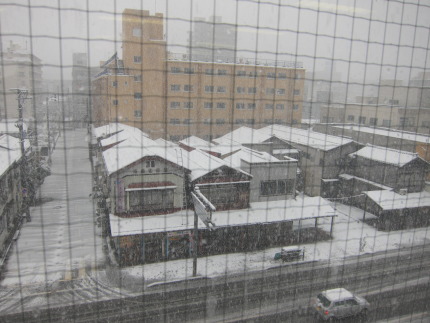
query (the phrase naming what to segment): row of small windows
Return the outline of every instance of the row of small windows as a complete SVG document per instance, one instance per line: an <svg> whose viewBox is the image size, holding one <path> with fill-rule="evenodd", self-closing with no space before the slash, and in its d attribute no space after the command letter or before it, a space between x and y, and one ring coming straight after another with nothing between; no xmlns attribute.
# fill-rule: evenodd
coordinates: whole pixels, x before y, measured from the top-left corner
<svg viewBox="0 0 430 323"><path fill-rule="evenodd" d="M134 81L137 82L142 82L142 75L134 75ZM118 87L119 83L118 81L112 81L112 87ZM124 84L126 86L128 85L128 81L125 81Z"/></svg>
<svg viewBox="0 0 430 323"><path fill-rule="evenodd" d="M186 119L173 118L169 120L170 125L191 125L195 123L196 122L192 119L187 118L187 119ZM226 120L222 118L218 119L213 119L207 118L203 120L203 124L208 125L224 125L226 124ZM277 124L284 125L288 122L284 119L265 119L261 122L268 125L273 124ZM256 121L255 119L235 119L234 122L235 125L241 125L245 124L249 125L253 125L257 122ZM292 124L296 124L299 122L293 118L292 123Z"/></svg>
<svg viewBox="0 0 430 323"><path fill-rule="evenodd" d="M170 68L170 72L174 74L195 74L195 69L190 67L186 68L176 67L174 66ZM246 77L255 78L263 74L256 71L249 71L239 70L235 72L237 77ZM227 69L205 69L204 75L215 75L224 76L228 74ZM277 79L287 79L287 73L281 72L277 73L273 72L268 72L264 75L268 78L271 79L279 78ZM294 79L300 79L300 75L296 73Z"/></svg>
<svg viewBox="0 0 430 323"><path fill-rule="evenodd" d="M205 85L204 89L206 93L226 93L226 86L221 86ZM241 87L236 87L236 93L241 94L257 94L257 87L247 87L249 88ZM265 94L270 95L286 95L286 89L282 88L266 88ZM194 86L186 83L183 87L183 92L194 92ZM181 84L171 84L170 91L177 92L181 91ZM293 93L295 95L300 95L300 89L295 89Z"/></svg>
<svg viewBox="0 0 430 323"><path fill-rule="evenodd" d="M170 102L170 109L180 109L181 107L185 109L191 109L194 107L193 102L189 101L185 102L174 101ZM212 109L214 108L219 109L226 109L227 105L225 102L204 102L204 109ZM256 109L256 103L246 103L240 102L235 105L236 109L241 110L245 110L247 109L252 110ZM281 110L285 110L285 104L277 103L279 104L273 104L269 103L264 106L266 110L274 110L272 109ZM293 110L298 110L300 108L298 104L293 104Z"/></svg>

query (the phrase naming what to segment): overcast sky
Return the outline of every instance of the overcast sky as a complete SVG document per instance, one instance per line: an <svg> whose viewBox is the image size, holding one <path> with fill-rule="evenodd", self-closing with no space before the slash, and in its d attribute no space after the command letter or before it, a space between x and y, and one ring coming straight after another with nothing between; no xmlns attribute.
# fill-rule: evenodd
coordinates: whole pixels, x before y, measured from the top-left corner
<svg viewBox="0 0 430 323"><path fill-rule="evenodd" d="M178 52L186 52L187 40L192 21L198 17L222 16L222 21L239 26L237 45L240 55L255 58L272 58L302 61L306 70L323 70L332 59L336 70L346 80L371 83L379 79L409 79L430 66L429 42L430 18L430 5L429 1L343 0L279 0L256 1L250 0L165 0L159 1L123 0L119 1L99 0L69 0L65 1L45 0L36 1L26 0L14 0L14 4L0 0L1 35L4 50L8 47L10 39L29 49L47 65L44 69L44 77L50 79L71 78L72 52L89 52L91 65L97 65L117 51L121 58L121 13L126 8L149 10L151 14L161 12L166 16L165 28L166 38L171 50Z"/></svg>

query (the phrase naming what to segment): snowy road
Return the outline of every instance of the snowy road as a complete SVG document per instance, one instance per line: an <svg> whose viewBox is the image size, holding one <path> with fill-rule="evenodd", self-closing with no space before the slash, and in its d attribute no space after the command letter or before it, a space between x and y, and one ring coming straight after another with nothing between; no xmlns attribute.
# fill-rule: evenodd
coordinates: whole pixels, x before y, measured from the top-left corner
<svg viewBox="0 0 430 323"><path fill-rule="evenodd" d="M23 224L19 238L12 248L6 268L5 278L1 283L1 287L6 287L34 285L48 285L55 281L69 279L73 276L84 274L86 269L94 268L96 264L103 265L105 260L102 248L102 240L94 223L92 200L90 196L92 189L91 168L88 156L88 145L86 141L86 130L80 129L73 131L67 131L59 137L52 158L52 175L47 177L39 192L42 203L30 209L32 221Z"/></svg>

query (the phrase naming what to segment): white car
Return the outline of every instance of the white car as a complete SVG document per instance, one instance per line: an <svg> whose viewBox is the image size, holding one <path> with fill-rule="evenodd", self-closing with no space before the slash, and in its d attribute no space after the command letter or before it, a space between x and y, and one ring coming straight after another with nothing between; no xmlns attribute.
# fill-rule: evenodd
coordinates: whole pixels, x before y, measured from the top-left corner
<svg viewBox="0 0 430 323"><path fill-rule="evenodd" d="M320 293L313 301L313 307L315 311L315 315L317 319L321 319L325 321L352 316L360 315L365 319L367 318L367 314L371 305L362 297L358 296L343 288L337 288L335 289L327 290Z"/></svg>

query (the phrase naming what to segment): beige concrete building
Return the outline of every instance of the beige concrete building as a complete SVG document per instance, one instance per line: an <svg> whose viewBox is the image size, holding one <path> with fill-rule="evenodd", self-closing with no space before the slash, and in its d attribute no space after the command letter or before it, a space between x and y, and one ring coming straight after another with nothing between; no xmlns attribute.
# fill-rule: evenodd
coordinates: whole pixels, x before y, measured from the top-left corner
<svg viewBox="0 0 430 323"><path fill-rule="evenodd" d="M304 70L300 62L260 61L238 58L235 62L219 59L212 61L203 61L185 54L168 53L163 31L163 14L149 15L148 11L126 9L123 13L123 59L121 60L115 55L101 66L105 69L93 81L93 99L92 103L93 119L97 126L116 121L138 127L155 138L160 137L177 140L193 135L208 139L217 137L243 125L259 127L264 124L295 124L300 122L301 118L303 102Z"/></svg>
<svg viewBox="0 0 430 323"><path fill-rule="evenodd" d="M17 44L11 42L7 50L1 54L0 83L0 119L18 119L18 110L17 95L16 91L11 91L12 88L20 88L29 90L29 95L32 99L24 105L23 112L23 116L27 119L31 118L35 119L35 112L32 107L40 107L43 100L43 96L41 92L42 76L42 67L41 60L27 50L23 49Z"/></svg>

